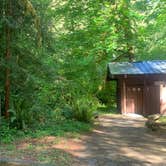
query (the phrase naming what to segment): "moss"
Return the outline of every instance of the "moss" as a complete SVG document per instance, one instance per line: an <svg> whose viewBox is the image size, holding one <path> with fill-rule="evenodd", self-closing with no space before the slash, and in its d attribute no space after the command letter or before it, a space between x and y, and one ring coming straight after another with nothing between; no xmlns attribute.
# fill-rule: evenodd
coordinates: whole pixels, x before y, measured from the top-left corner
<svg viewBox="0 0 166 166"><path fill-rule="evenodd" d="M161 116L163 117L160 117L158 121L162 123L165 123L166 125L166 116Z"/></svg>

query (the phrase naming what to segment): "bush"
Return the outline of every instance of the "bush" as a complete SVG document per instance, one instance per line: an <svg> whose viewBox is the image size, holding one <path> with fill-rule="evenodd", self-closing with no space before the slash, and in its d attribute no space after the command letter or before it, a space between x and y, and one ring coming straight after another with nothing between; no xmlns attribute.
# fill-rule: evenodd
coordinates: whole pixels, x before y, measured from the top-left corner
<svg viewBox="0 0 166 166"><path fill-rule="evenodd" d="M89 122L93 121L94 117L94 115L99 105L98 101L95 98L87 96L86 96L76 99L72 106L73 108L73 117L77 120L85 122Z"/></svg>
<svg viewBox="0 0 166 166"><path fill-rule="evenodd" d="M9 143L13 141L13 135L15 135L16 131L16 129L14 128L11 129L8 122L4 119L0 119L0 143Z"/></svg>
<svg viewBox="0 0 166 166"><path fill-rule="evenodd" d="M62 116L63 116L67 119L72 119L74 116L72 109L72 107L67 105L68 106L65 106L62 110Z"/></svg>
<svg viewBox="0 0 166 166"><path fill-rule="evenodd" d="M116 81L112 81L110 82L106 82L104 86L103 84L103 88L97 93L97 97L100 101L103 105L104 104L110 108L116 109L117 106L116 99L117 101L116 96L116 88L117 84L116 86Z"/></svg>

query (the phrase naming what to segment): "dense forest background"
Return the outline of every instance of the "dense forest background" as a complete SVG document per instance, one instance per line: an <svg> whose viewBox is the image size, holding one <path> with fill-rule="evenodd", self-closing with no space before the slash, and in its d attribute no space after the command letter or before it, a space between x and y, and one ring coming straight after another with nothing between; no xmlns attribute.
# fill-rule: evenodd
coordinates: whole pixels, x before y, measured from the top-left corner
<svg viewBox="0 0 166 166"><path fill-rule="evenodd" d="M1 123L0 127L4 125L11 128L15 128L19 129L30 128L37 124L44 123L51 119L56 119L60 118L71 119L87 122L91 121L94 112L100 107L107 106L111 108L115 106L115 86L105 86L106 68L107 63L113 61L127 61L142 60L165 59L166 41L166 0L36 0L0 0L0 73Z"/></svg>

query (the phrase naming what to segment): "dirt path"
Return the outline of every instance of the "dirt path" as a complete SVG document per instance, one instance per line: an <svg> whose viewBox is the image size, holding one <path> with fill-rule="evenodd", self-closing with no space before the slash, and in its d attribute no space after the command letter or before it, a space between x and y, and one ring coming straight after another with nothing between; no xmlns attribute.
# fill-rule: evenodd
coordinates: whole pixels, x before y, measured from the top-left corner
<svg viewBox="0 0 166 166"><path fill-rule="evenodd" d="M91 134L82 137L81 141L67 142L62 144L56 147L64 150L72 155L77 161L72 165L89 166L148 166L166 166L166 133L158 133L150 131L146 128L144 126L145 119L141 118L125 117L121 115L116 115L112 116L104 116L99 119L100 123L99 127L97 127Z"/></svg>
<svg viewBox="0 0 166 166"><path fill-rule="evenodd" d="M13 147L8 147L8 151L1 147L0 158L7 158L13 160L17 160L26 161L23 163L30 165L34 164L28 164L27 160L45 163L50 163L49 166L53 165L64 166L166 166L166 132L153 132L144 127L145 119L141 118L135 118L127 117L120 115L106 115L99 118L99 124L92 132L77 139L67 138L62 138L58 142L56 137L52 136L44 137L40 139L34 139L17 143L13 146L16 148L12 150ZM14 166L13 164L9 165L5 164L5 166ZM0 165L3 165L1 161Z"/></svg>

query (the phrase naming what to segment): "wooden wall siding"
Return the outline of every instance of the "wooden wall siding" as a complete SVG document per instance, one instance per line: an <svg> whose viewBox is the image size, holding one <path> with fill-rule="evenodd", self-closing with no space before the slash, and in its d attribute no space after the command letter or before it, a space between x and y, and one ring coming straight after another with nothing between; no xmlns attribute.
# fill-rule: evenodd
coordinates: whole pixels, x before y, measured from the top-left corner
<svg viewBox="0 0 166 166"><path fill-rule="evenodd" d="M166 116L166 87L161 85L160 88L160 112L161 114L165 114Z"/></svg>
<svg viewBox="0 0 166 166"><path fill-rule="evenodd" d="M154 86L154 85L152 86L147 86L144 88L145 92L144 102L145 108L144 106L145 111L144 109L144 115L155 114L160 113L160 87L158 86Z"/></svg>
<svg viewBox="0 0 166 166"><path fill-rule="evenodd" d="M151 75L151 77L147 76L143 77L135 77L119 78L118 81L118 92L119 96L118 101L118 108L122 111L120 112L124 114L129 113L136 113L146 115L158 113L163 113L163 111L166 115L166 87L161 89L159 85L156 85L156 81L159 82L164 81L166 82L165 78L164 76L162 80L160 75L160 77L159 77ZM162 100L162 105L160 101L161 96L160 95L161 91L162 92L162 96L165 95L164 100ZM134 88L133 92L129 90L128 92L128 88Z"/></svg>
<svg viewBox="0 0 166 166"><path fill-rule="evenodd" d="M121 83L121 112L124 114L126 114L126 85L125 80L122 80Z"/></svg>
<svg viewBox="0 0 166 166"><path fill-rule="evenodd" d="M121 112L121 86L120 82L116 80L117 82L117 87L116 91L117 99L117 109L120 114Z"/></svg>
<svg viewBox="0 0 166 166"><path fill-rule="evenodd" d="M166 114L166 87L161 86L160 84L164 82L166 83L166 74L164 75L154 75L150 74L152 75L147 75L123 76L115 76L117 77L113 80L117 80L118 84L117 85L117 99L118 109L122 114L131 113L136 113L146 115L158 113ZM133 92L128 92L127 89L128 87L137 88L137 90Z"/></svg>

